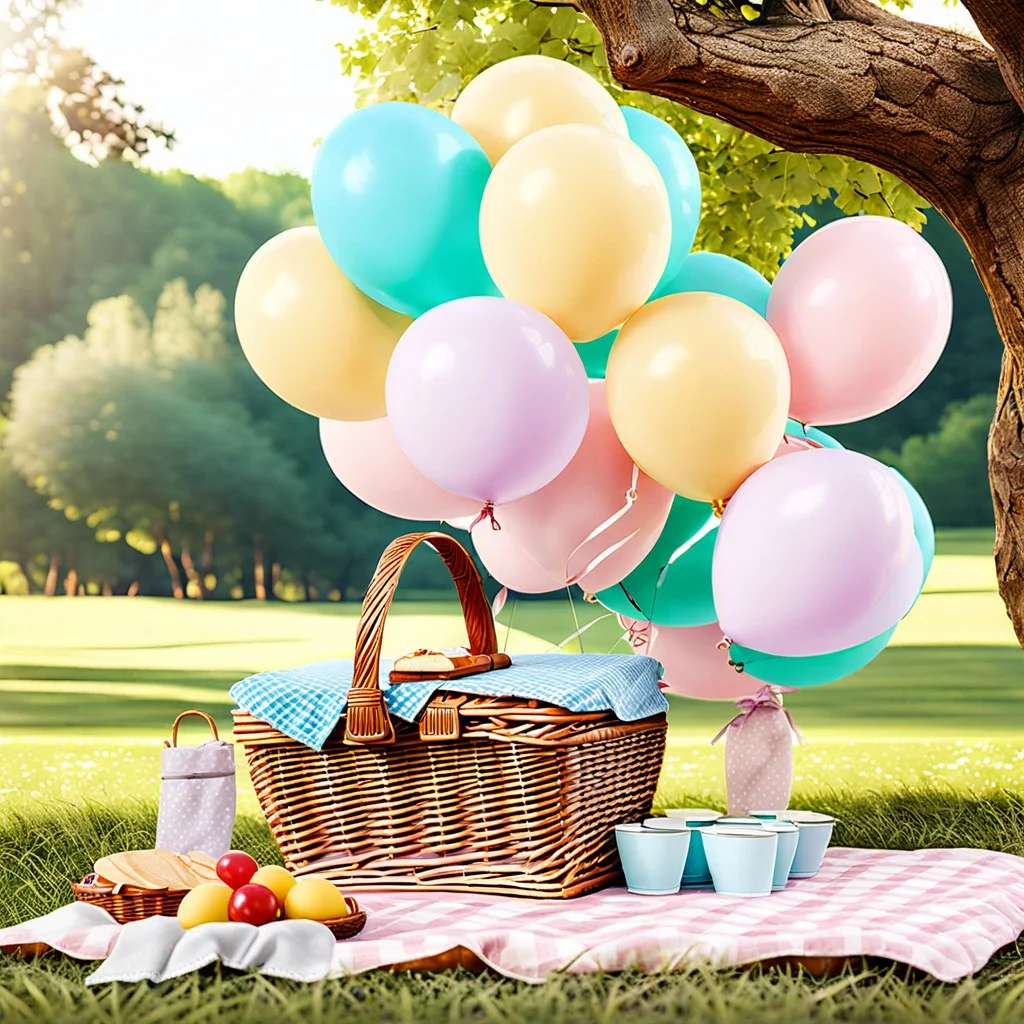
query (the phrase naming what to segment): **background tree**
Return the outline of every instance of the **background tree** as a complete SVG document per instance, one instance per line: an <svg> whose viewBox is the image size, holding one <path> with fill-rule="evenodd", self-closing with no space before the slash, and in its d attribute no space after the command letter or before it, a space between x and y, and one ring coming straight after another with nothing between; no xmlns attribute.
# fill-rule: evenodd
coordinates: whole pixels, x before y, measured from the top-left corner
<svg viewBox="0 0 1024 1024"><path fill-rule="evenodd" d="M790 247L793 230L806 224L803 206L831 195L842 212L888 213L920 225L920 208L930 202L966 240L992 306L1005 349L988 451L996 521L996 569L1001 593L1019 638L1024 644L1024 423L1024 199L1017 185L1024 171L1024 59L1024 9L1014 0L963 0L989 45L944 29L910 23L869 0L779 0L762 4L760 14L749 4L700 0L584 0L552 8L522 0L506 0L481 9L462 0L407 0L368 6L373 20L359 39L342 50L344 68L361 76L366 97L410 98L442 105L454 99L464 81L495 61L525 52L565 58L631 92L627 100L673 122L696 152L708 193L698 246L728 252L772 272ZM353 10L358 0L340 0Z"/></svg>

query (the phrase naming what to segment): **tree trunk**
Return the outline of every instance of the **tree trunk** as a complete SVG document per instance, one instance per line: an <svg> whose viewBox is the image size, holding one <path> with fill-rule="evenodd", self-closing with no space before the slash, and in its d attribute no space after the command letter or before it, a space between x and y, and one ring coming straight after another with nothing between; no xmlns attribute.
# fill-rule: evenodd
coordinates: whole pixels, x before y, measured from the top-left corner
<svg viewBox="0 0 1024 1024"><path fill-rule="evenodd" d="M195 585L199 600L204 600L207 596L207 591L202 576L198 571L195 565L189 550L183 547L181 553L181 559L182 565L185 570L188 580Z"/></svg>
<svg viewBox="0 0 1024 1024"><path fill-rule="evenodd" d="M79 582L79 577L77 565L77 547L72 543L70 555L69 569L64 581L64 585L65 595L69 597L78 596Z"/></svg>
<svg viewBox="0 0 1024 1024"><path fill-rule="evenodd" d="M140 583L137 579L131 583L126 593L126 596L131 597L135 597L139 593L140 587Z"/></svg>
<svg viewBox="0 0 1024 1024"><path fill-rule="evenodd" d="M253 564L254 592L256 600L265 601L267 596L265 581L265 563L261 537L257 534L253 540Z"/></svg>
<svg viewBox="0 0 1024 1024"><path fill-rule="evenodd" d="M56 595L59 578L59 574L62 558L59 548L54 548L52 552L49 566L44 586L44 595L48 597L52 597Z"/></svg>
<svg viewBox="0 0 1024 1024"><path fill-rule="evenodd" d="M158 527L154 533L159 545L159 549L170 579L173 597L180 600L185 596L178 567L175 561L171 545L164 533L162 527Z"/></svg>
<svg viewBox="0 0 1024 1024"><path fill-rule="evenodd" d="M781 0L764 24L748 25L741 17L710 13L695 0L579 0L578 6L600 30L612 73L623 85L665 97L749 131L789 151L844 155L889 171L907 182L953 224L966 241L992 305L1005 349L997 406L989 441L989 463L996 522L995 558L1000 592L1020 642L1024 645L1024 183L1024 15L1016 0L963 0L990 46L954 32L908 22L866 0Z"/></svg>

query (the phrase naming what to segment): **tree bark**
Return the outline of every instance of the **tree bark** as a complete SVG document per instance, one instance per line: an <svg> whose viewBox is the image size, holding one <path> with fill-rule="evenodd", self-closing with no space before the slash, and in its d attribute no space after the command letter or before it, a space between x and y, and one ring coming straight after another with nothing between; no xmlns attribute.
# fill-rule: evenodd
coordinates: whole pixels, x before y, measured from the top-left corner
<svg viewBox="0 0 1024 1024"><path fill-rule="evenodd" d="M844 155L889 171L910 184L956 228L966 241L992 305L1005 348L996 412L989 440L989 466L996 522L995 558L1000 592L1020 642L1024 645L1024 190L1024 13L1014 0L963 0L991 47L955 32L909 22L865 0L783 0L783 10L760 25L704 11L692 0L579 0L578 6L601 31L612 73L623 85L669 98L746 130L790 151Z"/></svg>

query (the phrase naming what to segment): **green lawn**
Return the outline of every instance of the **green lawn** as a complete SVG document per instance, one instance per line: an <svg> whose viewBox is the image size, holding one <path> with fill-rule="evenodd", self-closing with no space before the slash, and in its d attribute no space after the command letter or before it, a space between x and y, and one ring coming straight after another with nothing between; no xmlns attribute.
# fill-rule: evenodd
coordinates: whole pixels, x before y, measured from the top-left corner
<svg viewBox="0 0 1024 1024"><path fill-rule="evenodd" d="M0 598L0 926L55 907L67 899L66 880L81 875L103 852L152 844L161 740L180 709L202 707L230 729L229 685L252 671L351 655L359 609L355 605L210 604L143 599L56 600ZM878 846L977 845L1024 854L1024 731L1024 661L995 590L990 531L959 531L939 536L939 556L922 597L879 660L852 679L785 698L809 743L795 751L795 804L833 810L841 819L837 842ZM210 971L160 987L120 986L94 993L81 984L89 968L52 956L32 965L0 958L0 1020L118 1022L351 1021L634 1021L686 1019L706 1021L1013 1021L1024 1019L1024 950L1009 949L974 980L947 987L885 967L852 968L838 979L820 981L775 971L699 973L673 977L559 978L539 987L459 975L396 978L384 973L304 987ZM670 738L658 804L724 806L723 749L708 740L734 712L729 703L672 699ZM596 606L564 600L510 603L500 617L499 639L512 651L547 651L592 620L580 639L586 651L625 650L615 619ZM400 653L424 643L450 645L464 638L455 602L396 602L385 640L385 653ZM265 860L276 855L242 765L237 843Z"/></svg>

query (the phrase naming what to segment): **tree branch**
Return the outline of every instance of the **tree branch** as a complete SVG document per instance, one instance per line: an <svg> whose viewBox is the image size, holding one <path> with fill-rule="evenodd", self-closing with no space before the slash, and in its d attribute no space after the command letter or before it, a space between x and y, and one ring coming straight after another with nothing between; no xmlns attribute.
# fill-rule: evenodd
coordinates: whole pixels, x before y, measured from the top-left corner
<svg viewBox="0 0 1024 1024"><path fill-rule="evenodd" d="M983 37L995 51L999 65L1008 88L1020 106L1024 109L1024 9L1018 0L962 0L964 6L971 15Z"/></svg>
<svg viewBox="0 0 1024 1024"><path fill-rule="evenodd" d="M959 219L948 207L946 196L965 193L965 184L988 165L1016 153L1024 164L1024 115L1007 88L992 51L982 43L946 30L910 23L866 0L831 0L828 21L809 0L788 0L785 12L757 26L703 12L693 0L580 0L579 6L601 30L612 72L625 86L665 96L751 132L791 151L839 154L859 159L897 174L955 222Z"/></svg>

